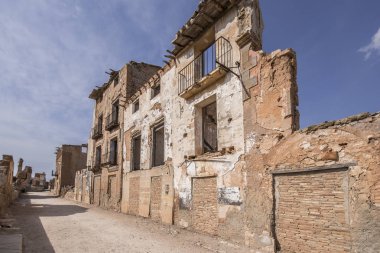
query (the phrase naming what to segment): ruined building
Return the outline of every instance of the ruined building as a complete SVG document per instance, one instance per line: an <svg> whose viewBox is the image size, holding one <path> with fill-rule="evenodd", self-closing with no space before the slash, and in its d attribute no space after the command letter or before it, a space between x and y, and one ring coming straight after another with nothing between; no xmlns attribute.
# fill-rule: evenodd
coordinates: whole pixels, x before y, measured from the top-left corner
<svg viewBox="0 0 380 253"><path fill-rule="evenodd" d="M109 79L107 83L91 92L90 98L95 100L93 119L93 126L88 147L88 159L87 163L94 174L93 182L93 203L102 207L116 210L120 210L123 155L122 157L124 123L124 112L126 99L136 92L160 67L144 63L130 62L118 71L111 70Z"/></svg>
<svg viewBox="0 0 380 253"><path fill-rule="evenodd" d="M24 170L23 168L23 160L21 157L18 164L18 170L16 176L16 181L15 186L16 190L23 192L29 191L31 186L32 180L32 171L33 171L31 166L25 166Z"/></svg>
<svg viewBox="0 0 380 253"><path fill-rule="evenodd" d="M84 145L63 145L56 150L56 170L53 176L55 177L53 191L55 195L60 195L62 187L69 186L75 186L75 175L77 171L81 170L86 167L87 151L87 144Z"/></svg>
<svg viewBox="0 0 380 253"><path fill-rule="evenodd" d="M13 192L13 176L14 164L13 157L10 155L3 155L2 159L0 161L0 219L4 216L6 212L6 208L8 207L12 200Z"/></svg>
<svg viewBox="0 0 380 253"><path fill-rule="evenodd" d="M379 241L380 193L378 165L380 161L380 114L365 114L299 130L298 93L296 78L297 67L295 52L289 49L265 53L261 50L263 25L261 12L257 0L204 0L190 19L176 34L167 64L159 69L149 65L149 71L144 73L142 68L129 72L131 62L119 71L111 71L109 82L93 91L90 97L96 100L92 137L89 143L88 163L91 173L87 170L77 173L76 187L77 199L126 213L150 218L154 220L221 237L231 241L247 245L262 252L377 252L380 248ZM79 191L86 195L79 198Z"/></svg>
<svg viewBox="0 0 380 253"><path fill-rule="evenodd" d="M46 187L46 175L43 171L43 173L35 173L34 179L33 177L32 180L32 186L34 191L37 190L41 191L48 187Z"/></svg>

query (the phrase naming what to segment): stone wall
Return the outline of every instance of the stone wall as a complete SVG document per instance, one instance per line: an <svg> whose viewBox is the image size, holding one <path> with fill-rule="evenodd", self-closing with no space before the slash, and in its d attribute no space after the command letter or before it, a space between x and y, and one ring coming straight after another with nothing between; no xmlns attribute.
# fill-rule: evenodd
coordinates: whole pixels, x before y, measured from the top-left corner
<svg viewBox="0 0 380 253"><path fill-rule="evenodd" d="M76 182L76 173L81 170L85 168L86 166L87 153L82 151L83 145L62 145L62 147L58 148L56 155L56 163L55 182L53 193L60 196L61 189L65 187L70 186L74 187Z"/></svg>
<svg viewBox="0 0 380 253"><path fill-rule="evenodd" d="M13 197L13 178L14 164L13 157L9 155L3 155L2 160L0 160L0 218L4 216L6 214L6 210L9 205L12 201Z"/></svg>
<svg viewBox="0 0 380 253"><path fill-rule="evenodd" d="M300 251L317 252L333 249L342 252L378 252L380 248L378 239L380 235L379 223L380 211L378 207L378 184L380 175L378 167L380 163L380 113L357 115L346 119L330 122L300 130L278 142L269 149L265 146L256 145L246 157L247 183L251 187L247 187L246 224L247 231L246 244L273 252L274 248L281 249L285 252L291 252L296 249ZM288 228L290 223L298 226L284 229L285 224ZM314 241L308 237L315 233ZM327 231L331 231L331 235L324 235Z"/></svg>
<svg viewBox="0 0 380 253"><path fill-rule="evenodd" d="M92 172L87 169L82 169L84 170L78 171L76 172L75 181L75 191L74 189L75 195L75 199L76 201L88 204L92 204L93 198L93 181L92 183L93 176L93 172Z"/></svg>

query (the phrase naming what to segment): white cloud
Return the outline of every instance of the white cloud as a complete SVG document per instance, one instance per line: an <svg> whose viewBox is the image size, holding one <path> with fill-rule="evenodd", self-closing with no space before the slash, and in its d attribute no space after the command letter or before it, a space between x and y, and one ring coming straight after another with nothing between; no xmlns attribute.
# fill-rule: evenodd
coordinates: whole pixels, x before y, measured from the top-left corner
<svg viewBox="0 0 380 253"><path fill-rule="evenodd" d="M380 27L377 32L373 35L371 42L366 46L359 49L359 52L361 52L365 54L365 58L366 60L370 58L371 56L371 55L376 53L380 55Z"/></svg>

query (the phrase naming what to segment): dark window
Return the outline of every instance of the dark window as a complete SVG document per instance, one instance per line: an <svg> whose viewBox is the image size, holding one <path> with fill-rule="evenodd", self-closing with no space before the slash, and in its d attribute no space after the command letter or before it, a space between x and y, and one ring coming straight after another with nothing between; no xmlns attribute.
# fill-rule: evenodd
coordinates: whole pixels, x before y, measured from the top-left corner
<svg viewBox="0 0 380 253"><path fill-rule="evenodd" d="M103 115L100 115L98 118L98 126L97 124L98 130L97 128L98 132L98 133L102 133L103 118Z"/></svg>
<svg viewBox="0 0 380 253"><path fill-rule="evenodd" d="M132 170L140 170L140 166L141 150L141 135L139 135L132 138Z"/></svg>
<svg viewBox="0 0 380 253"><path fill-rule="evenodd" d="M96 151L95 164L96 166L100 166L101 162L101 154L102 156L101 152L102 154L101 150L101 146L97 146L99 147L96 147Z"/></svg>
<svg viewBox="0 0 380 253"><path fill-rule="evenodd" d="M119 101L117 101L113 103L112 106L112 122L117 123L118 123L119 106Z"/></svg>
<svg viewBox="0 0 380 253"><path fill-rule="evenodd" d="M159 93L160 95L160 83L157 83L156 85L151 88L151 98L153 98L157 96Z"/></svg>
<svg viewBox="0 0 380 253"><path fill-rule="evenodd" d="M110 141L110 150L109 159L110 165L116 165L117 163L117 155L118 151L117 142L117 138L115 138Z"/></svg>
<svg viewBox="0 0 380 253"><path fill-rule="evenodd" d="M217 150L217 111L216 102L214 102L202 108L202 119L203 117L202 124L203 139L202 141L203 149L203 153L212 152L216 152Z"/></svg>
<svg viewBox="0 0 380 253"><path fill-rule="evenodd" d="M133 113L137 112L139 109L139 100L138 99L134 102L133 103Z"/></svg>
<svg viewBox="0 0 380 253"><path fill-rule="evenodd" d="M165 160L164 155L164 123L160 123L160 124L154 127L153 130L153 141L152 160L152 165L153 167L163 165Z"/></svg>

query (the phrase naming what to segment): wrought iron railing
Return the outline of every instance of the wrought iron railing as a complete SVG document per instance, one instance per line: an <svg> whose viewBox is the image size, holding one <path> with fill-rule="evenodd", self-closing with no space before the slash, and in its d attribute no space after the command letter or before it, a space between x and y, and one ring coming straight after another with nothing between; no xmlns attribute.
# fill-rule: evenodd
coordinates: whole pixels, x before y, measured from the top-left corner
<svg viewBox="0 0 380 253"><path fill-rule="evenodd" d="M232 47L229 41L223 37L220 37L209 47L205 50L183 69L179 73L179 80L178 93L180 94L190 88L205 76L209 74L219 66L228 67L232 65Z"/></svg>
<svg viewBox="0 0 380 253"><path fill-rule="evenodd" d="M106 125L105 129L108 130L110 130L118 126L119 126L118 112L117 111L113 111L113 112L109 114L106 118Z"/></svg>
<svg viewBox="0 0 380 253"><path fill-rule="evenodd" d="M103 135L102 130L102 126L97 124L92 130L92 139L97 139L102 137Z"/></svg>

